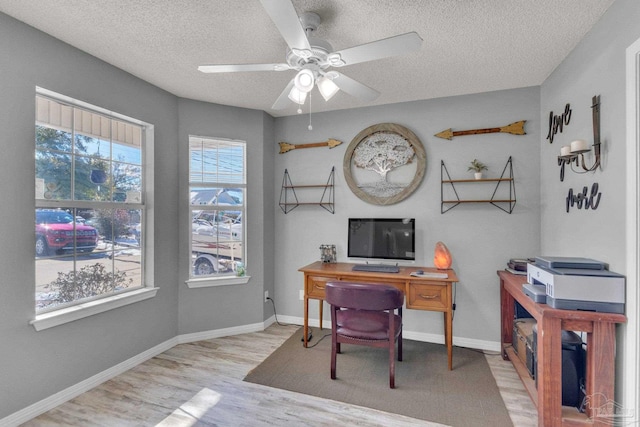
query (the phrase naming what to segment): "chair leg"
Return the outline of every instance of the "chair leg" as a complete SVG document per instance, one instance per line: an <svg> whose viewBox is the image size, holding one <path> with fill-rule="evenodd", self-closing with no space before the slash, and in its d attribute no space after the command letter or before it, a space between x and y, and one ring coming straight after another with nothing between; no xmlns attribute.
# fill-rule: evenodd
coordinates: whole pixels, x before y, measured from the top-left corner
<svg viewBox="0 0 640 427"><path fill-rule="evenodd" d="M331 379L336 379L336 360L337 356L336 356L339 344L336 341L335 334L332 338L331 362Z"/></svg>
<svg viewBox="0 0 640 427"><path fill-rule="evenodd" d="M395 342L391 341L390 341L389 350L389 366L390 384L390 388L395 388Z"/></svg>
<svg viewBox="0 0 640 427"><path fill-rule="evenodd" d="M398 313L401 319L400 328L400 332L398 338L398 361L402 361L403 354L402 351L402 344L403 340L402 336L403 332L402 323L402 307L398 308Z"/></svg>

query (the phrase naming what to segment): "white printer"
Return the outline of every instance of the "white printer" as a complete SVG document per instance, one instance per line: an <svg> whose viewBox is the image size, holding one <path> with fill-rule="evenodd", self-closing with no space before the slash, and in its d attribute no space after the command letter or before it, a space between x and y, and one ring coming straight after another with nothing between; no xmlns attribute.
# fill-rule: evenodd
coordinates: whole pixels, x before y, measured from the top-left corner
<svg viewBox="0 0 640 427"><path fill-rule="evenodd" d="M535 257L535 263L527 264L527 278L529 283L535 285L544 285L546 292L546 304L554 308L576 310L617 313L624 313L625 295L625 276L607 270L604 263L594 260L585 258L563 257Z"/></svg>

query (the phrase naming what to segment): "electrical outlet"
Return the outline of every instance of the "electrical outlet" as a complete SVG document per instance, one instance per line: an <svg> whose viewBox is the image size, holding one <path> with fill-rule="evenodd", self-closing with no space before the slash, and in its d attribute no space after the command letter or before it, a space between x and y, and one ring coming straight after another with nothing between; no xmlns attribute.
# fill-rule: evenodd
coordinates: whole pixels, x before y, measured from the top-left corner
<svg viewBox="0 0 640 427"><path fill-rule="evenodd" d="M268 301L269 297L269 293L270 292L266 291L264 293L264 302L266 303Z"/></svg>
<svg viewBox="0 0 640 427"><path fill-rule="evenodd" d="M299 298L301 301L304 300L304 290L299 290Z"/></svg>

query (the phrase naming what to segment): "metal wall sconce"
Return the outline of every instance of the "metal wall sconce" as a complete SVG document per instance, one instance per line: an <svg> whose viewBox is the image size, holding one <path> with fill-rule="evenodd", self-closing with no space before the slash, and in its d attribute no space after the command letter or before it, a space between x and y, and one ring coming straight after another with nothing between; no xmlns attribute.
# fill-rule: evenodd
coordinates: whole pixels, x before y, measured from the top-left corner
<svg viewBox="0 0 640 427"><path fill-rule="evenodd" d="M572 171L576 173L584 173L594 171L600 166L601 154L600 131L600 95L592 97L592 114L594 141L593 148L595 159L593 166L587 166L583 154L591 151L586 141L582 140L576 140L571 142L570 146L562 146L560 156L558 156L558 164L560 167L560 180L564 182L564 175L565 165L569 165ZM572 166L575 161L575 168L582 168L582 170L577 170Z"/></svg>

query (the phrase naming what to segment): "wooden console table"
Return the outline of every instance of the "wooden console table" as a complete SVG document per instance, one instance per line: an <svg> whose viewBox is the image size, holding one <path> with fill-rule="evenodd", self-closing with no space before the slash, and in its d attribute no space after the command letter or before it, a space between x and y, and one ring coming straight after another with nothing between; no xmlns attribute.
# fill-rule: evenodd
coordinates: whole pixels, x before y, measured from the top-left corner
<svg viewBox="0 0 640 427"><path fill-rule="evenodd" d="M452 371L452 328L453 312L452 289L453 283L458 282L456 274L452 269L446 270L438 270L434 268L420 267L400 267L400 273L388 273L352 271L354 264L348 263L325 263L318 261L299 269L304 275L304 329L303 336L304 346L307 347L308 327L308 311L309 299L319 299L319 319L320 329L322 329L323 303L325 296L325 286L327 282L338 281L385 284L394 286L404 292L407 309L414 309L444 312L444 332L448 355L448 368ZM448 278L432 278L411 276L411 273L419 270L426 272L447 272Z"/></svg>
<svg viewBox="0 0 640 427"><path fill-rule="evenodd" d="M538 425L547 427L591 425L596 426L609 426L612 418L598 416L598 406L611 403L614 399L615 361L615 323L626 323L626 316L619 314L555 309L545 304L536 303L523 293L522 286L527 281L526 276L517 276L505 271L497 271L500 278L501 310L501 333L502 355L505 360L511 360L538 410ZM578 412L576 408L562 407L562 353L561 330L582 331L587 332L586 383L586 395L597 400L586 406L586 415ZM537 320L537 366L538 388L525 367L512 349L513 336L514 304L515 300Z"/></svg>

